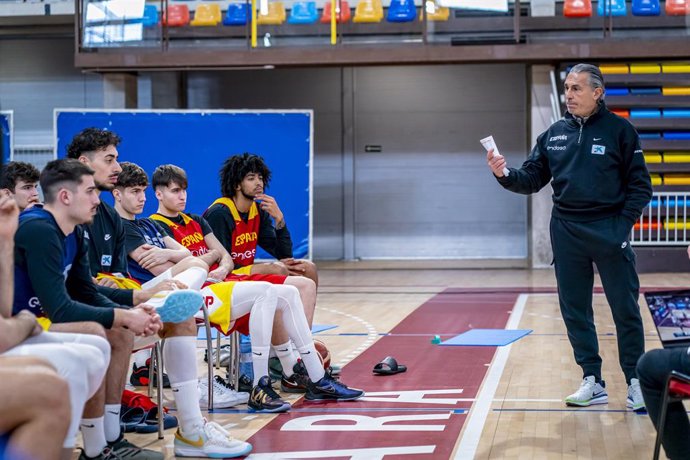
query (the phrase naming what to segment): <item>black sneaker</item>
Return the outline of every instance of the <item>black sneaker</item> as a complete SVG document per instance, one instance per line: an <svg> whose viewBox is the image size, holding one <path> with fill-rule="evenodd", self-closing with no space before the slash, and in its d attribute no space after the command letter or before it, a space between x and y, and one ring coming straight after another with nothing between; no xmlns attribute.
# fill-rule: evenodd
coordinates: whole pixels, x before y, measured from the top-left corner
<svg viewBox="0 0 690 460"><path fill-rule="evenodd" d="M80 449L81 452L77 460L121 460L121 458L116 455L110 448L106 447L100 454L95 457L90 457L86 455L83 449Z"/></svg>
<svg viewBox="0 0 690 460"><path fill-rule="evenodd" d="M309 379L308 374L301 360L298 360L293 369L293 373L289 378L283 373L281 373L281 391L288 393L304 393L306 392Z"/></svg>
<svg viewBox="0 0 690 460"><path fill-rule="evenodd" d="M149 373L150 359L147 359L145 366L138 367L134 362L132 372L130 376L130 384L134 386L148 386L149 382ZM163 388L170 388L170 382L168 376L164 372L163 377ZM157 376L158 375L154 374L154 386L157 385Z"/></svg>
<svg viewBox="0 0 690 460"><path fill-rule="evenodd" d="M290 404L282 400L272 387L271 382L268 376L263 376L252 390L249 398L248 405L251 412L266 412L271 413L286 412L291 408Z"/></svg>
<svg viewBox="0 0 690 460"><path fill-rule="evenodd" d="M322 379L317 382L308 382L305 399L311 401L324 401L333 400L338 401L355 400L364 395L364 391L347 387L346 385L336 380L327 372Z"/></svg>
<svg viewBox="0 0 690 460"><path fill-rule="evenodd" d="M107 457L108 459L137 460L163 460L164 458L163 453L141 448L131 443L121 436L119 439L112 443L107 443L112 455L115 457Z"/></svg>

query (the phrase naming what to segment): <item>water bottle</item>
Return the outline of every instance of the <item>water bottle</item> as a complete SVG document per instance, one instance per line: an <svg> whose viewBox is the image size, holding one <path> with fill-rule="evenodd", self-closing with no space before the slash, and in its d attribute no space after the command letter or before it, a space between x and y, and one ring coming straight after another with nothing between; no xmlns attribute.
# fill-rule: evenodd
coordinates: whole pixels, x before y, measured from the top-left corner
<svg viewBox="0 0 690 460"><path fill-rule="evenodd" d="M241 334L240 337L240 375L246 375L251 380L253 380L252 351L251 353L251 341L250 336Z"/></svg>

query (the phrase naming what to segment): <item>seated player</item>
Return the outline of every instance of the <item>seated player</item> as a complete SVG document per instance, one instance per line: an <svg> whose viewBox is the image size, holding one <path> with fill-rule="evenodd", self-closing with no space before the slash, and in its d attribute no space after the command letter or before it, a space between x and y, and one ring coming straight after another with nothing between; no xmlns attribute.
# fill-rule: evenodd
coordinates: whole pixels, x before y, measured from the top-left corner
<svg viewBox="0 0 690 460"><path fill-rule="evenodd" d="M39 203L38 184L40 172L36 167L29 163L13 161L7 164L0 175L0 189L5 190L11 194L16 201L20 211Z"/></svg>
<svg viewBox="0 0 690 460"><path fill-rule="evenodd" d="M294 286L298 289L303 306L308 302L305 308L305 314L310 327L315 307L315 293L316 287L313 281L302 276L289 276L270 274L232 275L233 262L231 256L215 236L204 218L195 214L187 215L182 212L186 206L188 181L184 169L174 165L163 165L156 168L152 177L153 186L159 205L157 213L151 216L165 231L167 235L171 237L191 251L195 255L211 265L209 277L218 280L268 281L273 284ZM272 339L273 350L280 361L283 374L281 381L281 390L291 392L304 392L307 388L292 378L292 366L284 367L283 363L289 362L296 357L289 357L295 353L279 312L274 319Z"/></svg>
<svg viewBox="0 0 690 460"><path fill-rule="evenodd" d="M325 372L316 352L297 289L292 286L278 286L263 282L243 282L227 281L203 288L205 297L220 300L209 306L209 312L214 323L223 324L226 329L231 322L250 313L249 320L249 330L252 335L252 346L254 377L254 385L248 403L252 410L266 412L283 412L291 407L279 397L272 388L268 373L268 358L272 326L276 310L280 311L290 338L296 345L304 366L293 355L286 365L304 382L307 400L344 400L357 399L364 393L360 390L354 390L336 381ZM135 220L135 216L143 211L148 180L145 172L137 165L130 163L122 163L122 170L114 191L117 210L126 221L127 247L132 265L129 273L141 273L141 277L152 279L155 274L174 269L176 265L172 261L183 262L189 259L184 254L190 254L186 248L168 236L163 236L163 231L154 220L144 218ZM222 251L204 251L210 263L215 265L227 257ZM141 254L153 245L158 249L155 257L146 258Z"/></svg>

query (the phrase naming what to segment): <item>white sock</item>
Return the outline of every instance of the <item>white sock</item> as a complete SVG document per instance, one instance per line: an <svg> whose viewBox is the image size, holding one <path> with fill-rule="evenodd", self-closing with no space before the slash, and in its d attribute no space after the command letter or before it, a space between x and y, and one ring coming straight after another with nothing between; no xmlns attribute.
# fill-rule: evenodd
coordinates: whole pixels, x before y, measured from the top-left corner
<svg viewBox="0 0 690 460"><path fill-rule="evenodd" d="M99 455L107 445L104 430L104 417L103 416L96 418L85 418L81 420L80 429L81 427L83 442L83 447L85 454L89 457L95 457Z"/></svg>
<svg viewBox="0 0 690 460"><path fill-rule="evenodd" d="M150 358L151 354L151 350L149 349L138 350L134 355L134 362L138 369L140 367L146 366L146 361Z"/></svg>
<svg viewBox="0 0 690 460"><path fill-rule="evenodd" d="M263 347L261 346L256 346L252 342L252 362L254 377L254 381L253 383L255 387L262 376L267 375L268 369L268 358L270 347L268 346Z"/></svg>
<svg viewBox="0 0 690 460"><path fill-rule="evenodd" d="M199 430L204 424L203 418L199 406L199 400L198 381L196 379L184 382L176 383L171 382L171 386L175 400L177 409L181 432L184 437L188 438L197 434Z"/></svg>
<svg viewBox="0 0 690 460"><path fill-rule="evenodd" d="M105 438L107 442L114 442L120 437L120 416L121 404L106 404L105 407L104 426Z"/></svg>
<svg viewBox="0 0 690 460"><path fill-rule="evenodd" d="M325 371L314 345L313 342L303 347L298 348L301 357L309 376L310 380L315 383L325 376Z"/></svg>
<svg viewBox="0 0 690 460"><path fill-rule="evenodd" d="M292 376L294 372L293 371L294 366L297 362L297 355L293 352L292 345L290 341L286 342L286 343L278 345L273 345L272 348L280 361L283 370L283 374L288 378Z"/></svg>

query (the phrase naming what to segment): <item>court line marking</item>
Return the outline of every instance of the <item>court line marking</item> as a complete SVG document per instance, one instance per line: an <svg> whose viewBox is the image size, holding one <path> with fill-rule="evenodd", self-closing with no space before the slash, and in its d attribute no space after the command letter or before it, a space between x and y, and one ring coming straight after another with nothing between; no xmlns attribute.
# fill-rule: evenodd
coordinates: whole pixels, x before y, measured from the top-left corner
<svg viewBox="0 0 690 460"><path fill-rule="evenodd" d="M498 348L476 401L470 411L461 440L453 458L458 460L474 458L478 447L483 429L492 404L510 352L513 343ZM519 294L505 328L506 330L517 329L530 294Z"/></svg>

